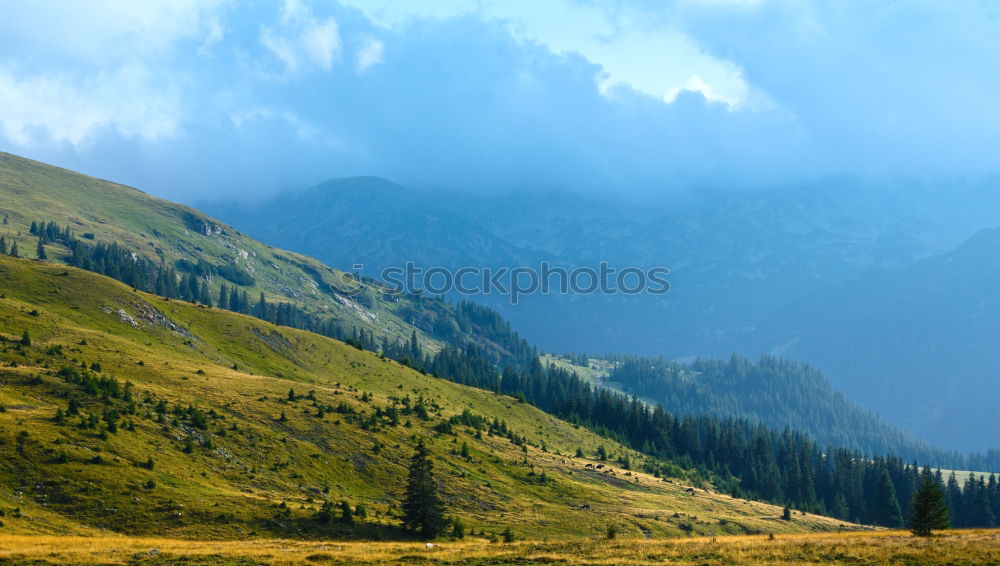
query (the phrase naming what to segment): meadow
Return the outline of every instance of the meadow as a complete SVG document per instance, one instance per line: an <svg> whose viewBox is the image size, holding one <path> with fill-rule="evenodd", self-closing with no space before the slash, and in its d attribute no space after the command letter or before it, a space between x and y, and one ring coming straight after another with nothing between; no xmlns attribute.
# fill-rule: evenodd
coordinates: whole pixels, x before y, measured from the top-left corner
<svg viewBox="0 0 1000 566"><path fill-rule="evenodd" d="M565 564L582 565L646 565L657 564L704 565L823 564L894 564L925 565L1000 564L1000 530L947 531L930 539L915 538L905 531L885 531L779 535L774 538L759 536L697 537L661 540L584 538L545 542L492 543L484 541L441 543L429 547L424 543L377 543L283 540L233 541L196 541L173 539L109 536L87 537L31 536L0 536L0 564L127 564L272 565L315 564L390 565L410 564L501 565Z"/></svg>

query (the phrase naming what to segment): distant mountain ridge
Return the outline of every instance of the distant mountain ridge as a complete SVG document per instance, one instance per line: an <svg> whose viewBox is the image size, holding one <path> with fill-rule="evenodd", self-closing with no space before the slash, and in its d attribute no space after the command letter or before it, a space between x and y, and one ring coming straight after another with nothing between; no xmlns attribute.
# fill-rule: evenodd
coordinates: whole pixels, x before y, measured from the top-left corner
<svg viewBox="0 0 1000 566"><path fill-rule="evenodd" d="M409 261L424 267L438 266L453 269L468 266L513 266L534 264L552 256L512 245L476 223L436 206L412 191L378 177L356 177L331 180L306 190L287 192L266 202L248 206L235 203L205 203L203 207L217 216L252 233L258 238L279 247L299 250L328 264L344 270L353 270L355 265L364 265L362 272L374 277L384 266L400 266Z"/></svg>
<svg viewBox="0 0 1000 566"><path fill-rule="evenodd" d="M605 260L617 266L669 266L671 289L669 296L531 296L515 307L493 297L475 297L501 312L530 341L549 351L613 351L681 359L774 353L807 362L825 372L833 384L892 423L941 445L959 437L957 448L989 448L992 441L983 431L958 427L954 418L944 418L946 405L962 406L962 400L985 386L985 398L992 398L986 380L1000 369L1000 363L982 349L979 365L960 362L976 375L963 378L969 395L955 388L944 398L928 385L909 388L909 356L904 345L870 353L849 364L852 352L819 337L825 323L821 306L837 304L835 318L856 310L860 326L880 308L855 309L844 297L835 301L823 294L858 279L899 270L955 249L980 227L1000 226L1000 191L992 190L991 180L943 188L922 180L890 187L869 187L838 178L808 187L734 194L708 192L643 204L567 194L521 192L504 195L421 192L393 185L372 195L316 188L277 197L254 216L220 211L219 215L257 236L346 265L354 261L355 250L367 250L366 270L411 260L420 265L530 265L542 257L566 266L589 265ZM941 336L936 345L940 359L968 355L963 340L979 343L988 337L969 335L976 325ZM911 320L904 329L893 326L888 312L872 323L881 333L868 338L866 347L921 326ZM922 398L905 396L906 402L896 402L888 391L921 391ZM329 187L372 185L372 179L334 181ZM938 318L961 312L945 306L951 298L941 294ZM895 290L879 285L884 300L894 301ZM267 214L269 209L299 219L293 222ZM814 331L793 331L804 325Z"/></svg>
<svg viewBox="0 0 1000 566"><path fill-rule="evenodd" d="M1000 294L996 291L1000 275L1000 228L982 230L952 252L919 261L900 269L872 271L859 278L833 286L795 302L762 323L755 335L759 348L770 347L782 355L811 360L835 376L837 385L855 393L855 397L929 440L966 449L987 449L995 436L988 432L1000 428L1000 391L995 380L1000 373Z"/></svg>

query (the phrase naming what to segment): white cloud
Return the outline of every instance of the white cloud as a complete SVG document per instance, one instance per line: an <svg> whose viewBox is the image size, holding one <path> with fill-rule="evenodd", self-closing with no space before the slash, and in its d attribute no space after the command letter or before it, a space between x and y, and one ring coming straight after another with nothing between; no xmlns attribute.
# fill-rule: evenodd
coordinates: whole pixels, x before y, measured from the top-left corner
<svg viewBox="0 0 1000 566"><path fill-rule="evenodd" d="M50 143L81 147L104 132L112 131L121 136L147 142L159 141L177 134L183 117L179 85L184 79L169 71L166 64L185 42L203 53L222 38L224 31L220 20L224 2L219 0L148 0L124 3L107 0L88 2L65 2L57 6L36 2L12 3L4 7L4 18L0 18L0 134L9 142L25 148Z"/></svg>
<svg viewBox="0 0 1000 566"><path fill-rule="evenodd" d="M282 75L296 75L314 68L329 72L342 50L342 44L337 22L332 18L318 19L314 17L309 9L297 0L287 0L284 5L278 26L261 26L260 43L282 63Z"/></svg>
<svg viewBox="0 0 1000 566"><path fill-rule="evenodd" d="M45 2L8 2L3 7L4 17L0 19L0 36L16 42L21 53L41 53L66 57L79 61L85 61L106 67L139 57L158 56L182 39L208 40L214 32L212 25L225 6L225 0L144 0L140 2L123 2L112 0L94 0L89 2L62 2L57 5Z"/></svg>
<svg viewBox="0 0 1000 566"><path fill-rule="evenodd" d="M602 67L604 72L597 80L602 93L612 93L615 86L623 85L670 104L681 90L700 92L706 99L723 104L732 109L749 104L763 95L754 92L744 80L740 68L732 63L709 55L687 35L661 22L655 23L644 21L644 15L619 5L613 12L595 4L575 2L571 0L508 0L501 2L474 0L429 1L404 3L373 0L344 0L384 27L403 28L416 18L446 19L472 14L504 24L516 38L546 46L557 54L575 53ZM720 0L725 2L754 3L746 0Z"/></svg>
<svg viewBox="0 0 1000 566"><path fill-rule="evenodd" d="M355 67L358 72L363 72L372 66L383 63L384 61L384 44L379 40L370 36L364 36L361 41L361 45L358 49L355 55Z"/></svg>
<svg viewBox="0 0 1000 566"><path fill-rule="evenodd" d="M20 146L30 146L50 141L78 146L83 145L95 134L109 128L123 136L148 141L156 141L173 135L178 129L180 110L177 98L154 85L151 74L141 67L127 66L109 73L102 73L83 80L66 74L40 74L18 77L10 69L0 69L0 127L5 138Z"/></svg>

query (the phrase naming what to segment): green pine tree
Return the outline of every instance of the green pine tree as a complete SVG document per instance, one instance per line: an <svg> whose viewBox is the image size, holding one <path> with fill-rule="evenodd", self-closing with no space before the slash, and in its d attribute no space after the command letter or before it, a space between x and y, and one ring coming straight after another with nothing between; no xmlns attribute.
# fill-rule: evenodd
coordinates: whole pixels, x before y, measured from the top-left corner
<svg viewBox="0 0 1000 566"><path fill-rule="evenodd" d="M929 468L924 468L921 474L920 484L914 494L911 509L910 530L917 536L930 537L933 529L946 529L950 527L948 508L942 488Z"/></svg>
<svg viewBox="0 0 1000 566"><path fill-rule="evenodd" d="M345 524L350 525L354 525L354 514L351 509L350 504L346 501L342 501L339 506L341 512L340 517L340 521Z"/></svg>
<svg viewBox="0 0 1000 566"><path fill-rule="evenodd" d="M881 476L876 490L873 511L873 520L876 524L887 527L898 528L903 525L903 519L901 509L896 496L896 492L890 475L888 469L883 466Z"/></svg>
<svg viewBox="0 0 1000 566"><path fill-rule="evenodd" d="M38 259L43 260L47 260L47 256L44 244L42 239L40 238L37 245L36 250L36 255Z"/></svg>
<svg viewBox="0 0 1000 566"><path fill-rule="evenodd" d="M437 487L433 475L433 466L427 449L422 439L418 444L409 469L409 476L403 506L403 523L408 529L419 531L425 538L433 538L442 533L447 524L444 514L444 506L437 492Z"/></svg>

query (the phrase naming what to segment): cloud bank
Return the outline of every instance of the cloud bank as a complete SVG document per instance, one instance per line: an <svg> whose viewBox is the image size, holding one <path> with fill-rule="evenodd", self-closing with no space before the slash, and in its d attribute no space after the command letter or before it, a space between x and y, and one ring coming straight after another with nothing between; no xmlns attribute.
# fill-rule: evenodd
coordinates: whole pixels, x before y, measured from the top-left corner
<svg viewBox="0 0 1000 566"><path fill-rule="evenodd" d="M995 3L715 1L711 2L467 1L390 2L346 0L341 3L289 0L281 4L162 0L122 5L111 1L49 4L5 2L0 28L0 148L125 182L173 199L251 196L336 176L379 175L415 186L494 191L550 188L641 195L702 188L740 188L806 182L834 174L863 177L989 175L1000 171L999 43L994 40L1000 9Z"/></svg>

